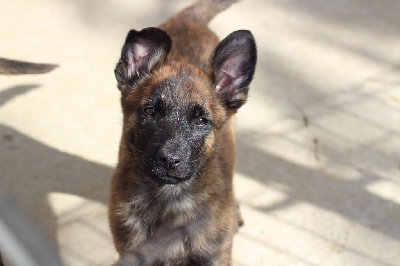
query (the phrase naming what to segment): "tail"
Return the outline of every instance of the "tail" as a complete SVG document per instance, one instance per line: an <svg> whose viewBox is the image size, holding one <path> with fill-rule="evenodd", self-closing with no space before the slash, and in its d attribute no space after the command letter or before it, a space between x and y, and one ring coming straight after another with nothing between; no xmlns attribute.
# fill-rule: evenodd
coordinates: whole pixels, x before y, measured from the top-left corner
<svg viewBox="0 0 400 266"><path fill-rule="evenodd" d="M4 58L0 58L0 74L9 74L13 75L22 74L39 74L46 73L52 71L55 67L56 69L57 65L47 64L38 64L20 61L13 60L9 60Z"/></svg>
<svg viewBox="0 0 400 266"><path fill-rule="evenodd" d="M215 16L229 7L234 3L239 0L198 0L193 4L180 12L176 16L183 20L187 20L195 23L203 25L207 25Z"/></svg>

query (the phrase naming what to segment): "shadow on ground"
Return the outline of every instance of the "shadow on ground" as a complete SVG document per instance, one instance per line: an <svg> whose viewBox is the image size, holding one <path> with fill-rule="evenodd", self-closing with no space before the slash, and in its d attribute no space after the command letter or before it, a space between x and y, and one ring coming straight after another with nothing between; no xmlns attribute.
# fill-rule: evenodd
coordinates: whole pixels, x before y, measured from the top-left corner
<svg viewBox="0 0 400 266"><path fill-rule="evenodd" d="M328 174L321 169L316 170L299 165L264 151L255 145L254 142L249 141L256 133L247 132L238 134L238 166L237 171L266 185L273 184L280 184L282 188L286 188L284 192L288 195L287 199L274 205L258 209L266 213L290 207L295 204L305 202L337 214L362 225L384 234L389 237L400 240L400 232L396 223L392 223L398 218L398 213L400 213L400 205L377 196L366 190L366 186L382 178L378 175L360 170L358 178L352 181L346 181L335 176ZM373 209L373 215L370 214Z"/></svg>
<svg viewBox="0 0 400 266"><path fill-rule="evenodd" d="M107 200L109 177L111 173L111 168L57 150L47 146L5 125L0 125L0 157L1 167L0 184L3 190L7 191L27 212L33 219L36 225L51 239L56 239L57 225L57 219L50 206L48 197L51 192L57 192L75 195L98 202L106 204ZM26 93L39 85L20 85L4 90L0 94L1 104L5 104L9 100L21 94Z"/></svg>

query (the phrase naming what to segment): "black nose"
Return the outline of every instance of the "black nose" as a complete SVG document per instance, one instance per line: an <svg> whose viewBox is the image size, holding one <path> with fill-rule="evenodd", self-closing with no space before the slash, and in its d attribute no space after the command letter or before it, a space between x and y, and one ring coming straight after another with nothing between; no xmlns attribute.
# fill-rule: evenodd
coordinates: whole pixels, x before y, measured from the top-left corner
<svg viewBox="0 0 400 266"><path fill-rule="evenodd" d="M160 151L158 154L158 161L161 166L167 170L170 170L176 168L181 164L182 160L180 156L171 152L160 150Z"/></svg>

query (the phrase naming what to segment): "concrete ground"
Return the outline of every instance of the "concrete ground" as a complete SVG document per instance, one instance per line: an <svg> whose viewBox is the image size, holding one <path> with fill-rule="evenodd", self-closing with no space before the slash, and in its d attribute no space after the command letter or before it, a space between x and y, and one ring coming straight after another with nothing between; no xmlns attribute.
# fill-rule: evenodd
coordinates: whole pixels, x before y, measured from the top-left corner
<svg viewBox="0 0 400 266"><path fill-rule="evenodd" d="M211 27L221 38L238 29L250 29L258 42L259 60L248 103L238 114L238 165L235 180L245 225L235 237L233 252L235 265L331 265L396 266L400 260L400 0L342 0L330 1L308 0L243 0L213 20ZM113 261L114 251L107 222L106 207L109 175L116 162L121 126L119 95L112 72L128 29L155 26L193 1L177 0L122 0L14 0L0 2L0 56L37 62L57 63L60 67L48 75L0 76L0 186L11 194L33 219L35 223L56 245L65 265L108 265Z"/></svg>

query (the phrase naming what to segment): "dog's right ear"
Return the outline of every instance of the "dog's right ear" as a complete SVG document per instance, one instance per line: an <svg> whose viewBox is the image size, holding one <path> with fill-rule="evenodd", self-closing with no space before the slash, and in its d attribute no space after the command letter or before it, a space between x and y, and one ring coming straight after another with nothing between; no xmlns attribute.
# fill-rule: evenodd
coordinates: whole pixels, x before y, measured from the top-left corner
<svg viewBox="0 0 400 266"><path fill-rule="evenodd" d="M134 85L139 80L150 73L158 66L165 61L171 49L171 40L167 33L157 28L145 28L139 32L132 29L128 34L121 53L121 57L114 71L118 83L118 87L121 91L125 91L127 85Z"/></svg>

